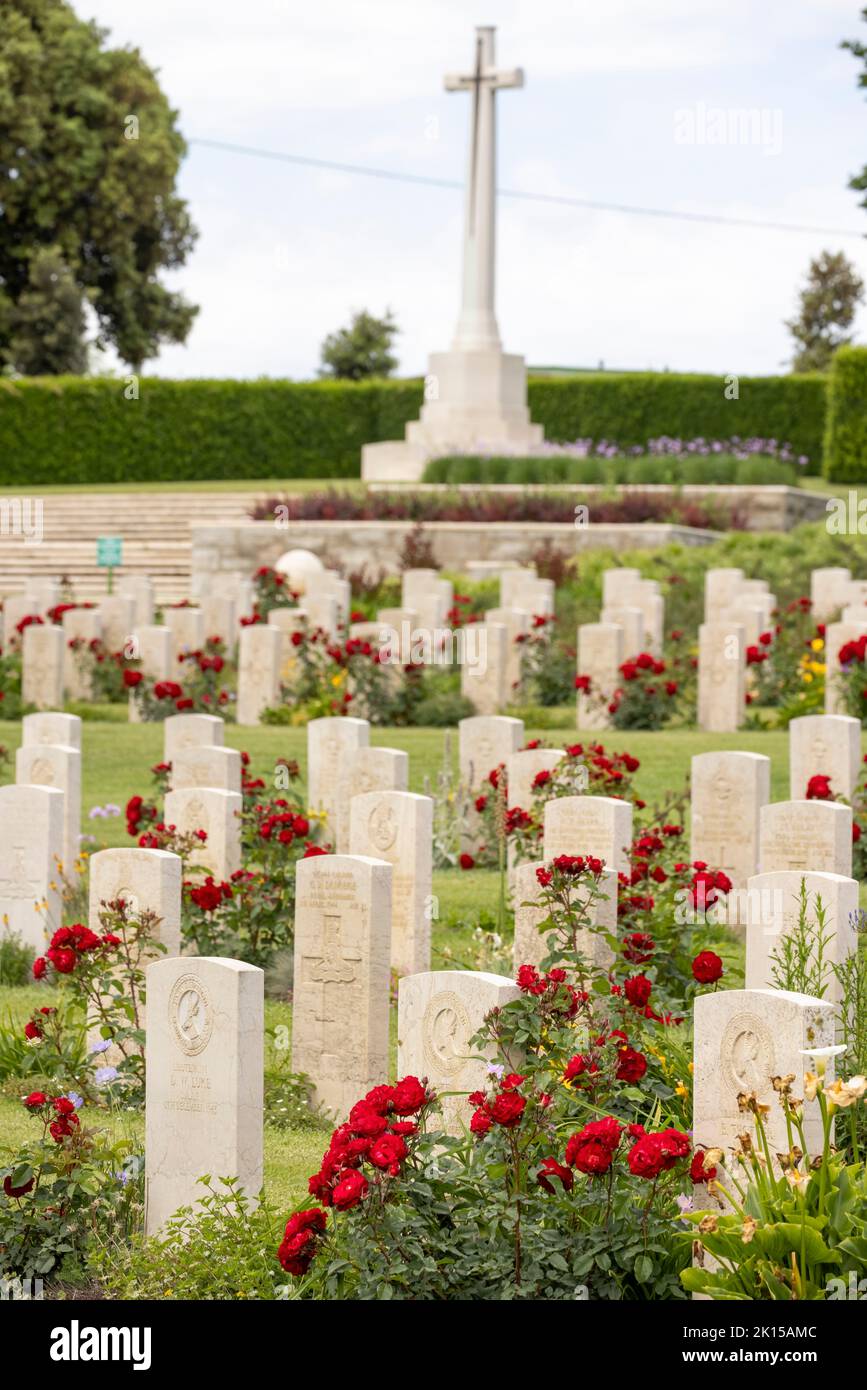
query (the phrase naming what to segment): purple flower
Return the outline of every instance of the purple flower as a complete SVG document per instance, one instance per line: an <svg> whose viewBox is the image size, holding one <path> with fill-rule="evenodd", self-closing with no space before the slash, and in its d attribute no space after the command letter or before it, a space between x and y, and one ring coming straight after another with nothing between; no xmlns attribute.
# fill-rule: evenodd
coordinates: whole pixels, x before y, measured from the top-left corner
<svg viewBox="0 0 867 1390"><path fill-rule="evenodd" d="M98 1085L106 1084L116 1079L119 1074L117 1068L110 1066L97 1068L94 1074L94 1079Z"/></svg>

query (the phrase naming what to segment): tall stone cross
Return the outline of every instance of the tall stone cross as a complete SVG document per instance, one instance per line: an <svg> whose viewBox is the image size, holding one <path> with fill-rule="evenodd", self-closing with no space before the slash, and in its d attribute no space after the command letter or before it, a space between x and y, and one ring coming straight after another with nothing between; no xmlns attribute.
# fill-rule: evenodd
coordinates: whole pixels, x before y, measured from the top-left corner
<svg viewBox="0 0 867 1390"><path fill-rule="evenodd" d="M477 27L474 71L468 75L447 75L444 82L446 91L471 91L473 95L464 239L462 299L461 310L452 346L453 350L499 350L501 346L494 306L495 276L495 185L496 151L495 92L500 88L523 87L523 69L498 71L495 66L495 27Z"/></svg>

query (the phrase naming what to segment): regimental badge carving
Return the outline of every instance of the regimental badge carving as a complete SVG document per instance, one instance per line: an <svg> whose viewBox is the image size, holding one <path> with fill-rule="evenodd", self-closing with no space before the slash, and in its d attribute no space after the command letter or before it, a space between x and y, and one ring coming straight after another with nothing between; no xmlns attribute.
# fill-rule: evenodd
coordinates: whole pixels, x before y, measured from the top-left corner
<svg viewBox="0 0 867 1390"><path fill-rule="evenodd" d="M192 830L202 829L209 836L210 828L208 812L202 800L198 796L190 799L187 808L188 827Z"/></svg>
<svg viewBox="0 0 867 1390"><path fill-rule="evenodd" d="M458 995L450 991L442 991L433 996L427 1006L422 1023L423 1046L426 1060L438 1074L448 1077L456 1076L466 1064L469 1050L468 1041L473 1032L466 1008Z"/></svg>
<svg viewBox="0 0 867 1390"><path fill-rule="evenodd" d="M113 901L122 901L125 903L128 915L136 916L142 911L139 896L124 886L118 888L113 897Z"/></svg>
<svg viewBox="0 0 867 1390"><path fill-rule="evenodd" d="M211 1037L213 1026L213 1009L208 992L200 979L191 973L178 978L171 991L168 1008L169 1021L175 1038L182 1051L189 1056L199 1055L207 1046Z"/></svg>
<svg viewBox="0 0 867 1390"><path fill-rule="evenodd" d="M381 802L371 811L368 822L368 836L373 845L382 852L391 849L397 839L398 831L398 820L393 808L386 802Z"/></svg>
<svg viewBox="0 0 867 1390"><path fill-rule="evenodd" d="M763 1093L768 1089L771 1077L776 1071L774 1046L771 1031L763 1019L754 1014L742 1013L731 1018L724 1031L721 1044L720 1059L723 1077L728 1088L735 1095L742 1092L752 1092Z"/></svg>
<svg viewBox="0 0 867 1390"><path fill-rule="evenodd" d="M55 782L55 774L53 765L49 759L40 757L34 760L31 766L30 773L31 781L37 785L53 786Z"/></svg>
<svg viewBox="0 0 867 1390"><path fill-rule="evenodd" d="M714 779L712 785L714 798L718 802L725 804L729 802L734 788L732 782L725 772L721 770Z"/></svg>

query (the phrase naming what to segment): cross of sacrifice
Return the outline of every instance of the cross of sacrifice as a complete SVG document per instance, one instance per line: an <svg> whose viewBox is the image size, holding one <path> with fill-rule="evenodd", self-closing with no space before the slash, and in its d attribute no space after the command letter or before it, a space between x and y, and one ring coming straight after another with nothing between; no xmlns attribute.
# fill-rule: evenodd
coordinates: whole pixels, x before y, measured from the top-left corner
<svg viewBox="0 0 867 1390"><path fill-rule="evenodd" d="M468 75L447 74L444 84L447 91L472 91L471 130L464 241L462 305L453 345L454 349L500 349L500 340L494 311L496 130L494 97L498 89L523 87L523 69L498 70L495 65L494 26L477 27L474 70Z"/></svg>

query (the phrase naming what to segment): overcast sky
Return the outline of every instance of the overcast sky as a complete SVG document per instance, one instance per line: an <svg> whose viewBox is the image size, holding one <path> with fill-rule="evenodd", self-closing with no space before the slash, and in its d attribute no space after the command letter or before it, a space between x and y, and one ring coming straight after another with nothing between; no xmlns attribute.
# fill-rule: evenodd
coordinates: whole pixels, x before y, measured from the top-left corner
<svg viewBox="0 0 867 1390"><path fill-rule="evenodd" d="M809 259L825 248L845 251L867 280L867 216L846 181L867 163L867 100L857 86L858 62L838 46L844 37L867 38L856 0L531 0L339 0L73 0L77 12L108 27L114 42L136 44L159 75L191 147L179 181L201 236L187 267L171 278L202 309L186 346L167 349L149 369L168 376L313 376L322 339L356 308L396 312L401 372L422 372L428 352L448 347L458 310L462 213L460 190L392 182L218 151L195 143L195 137L448 180L464 178L470 100L443 90L442 74L471 66L474 22L497 24L497 62L525 68L526 87L498 94L499 184L504 189L833 229L816 235L733 228L500 198L498 206L498 315L504 346L532 363L768 373L782 369L792 353L783 320L791 315ZM738 112L751 111L758 139L738 137ZM735 140L716 144L722 110ZM867 339L867 314L861 313L858 337Z"/></svg>

